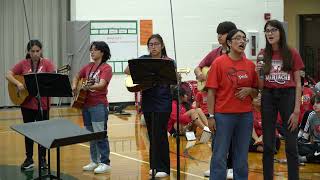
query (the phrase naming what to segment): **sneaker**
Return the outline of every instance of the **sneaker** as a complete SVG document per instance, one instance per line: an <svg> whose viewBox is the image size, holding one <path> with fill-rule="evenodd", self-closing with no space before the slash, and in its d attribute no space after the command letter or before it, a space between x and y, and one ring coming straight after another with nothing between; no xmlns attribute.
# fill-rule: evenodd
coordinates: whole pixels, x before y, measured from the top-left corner
<svg viewBox="0 0 320 180"><path fill-rule="evenodd" d="M101 173L109 172L111 170L111 166L108 165L103 163L99 163L98 167L94 169L94 173L100 174Z"/></svg>
<svg viewBox="0 0 320 180"><path fill-rule="evenodd" d="M207 177L211 176L210 175L210 170L208 170L204 172L204 176Z"/></svg>
<svg viewBox="0 0 320 180"><path fill-rule="evenodd" d="M166 177L169 175L165 172L157 172L155 175L156 178L161 178Z"/></svg>
<svg viewBox="0 0 320 180"><path fill-rule="evenodd" d="M21 170L26 170L30 169L34 167L34 163L33 159L29 159L27 157L21 166Z"/></svg>
<svg viewBox="0 0 320 180"><path fill-rule="evenodd" d="M166 177L169 175L165 172L157 172L155 169L155 177L160 178ZM152 169L149 170L149 175L152 176Z"/></svg>
<svg viewBox="0 0 320 180"><path fill-rule="evenodd" d="M97 166L98 168L98 164L93 162L90 162L88 165L84 166L83 165L83 170L86 171L93 171Z"/></svg>
<svg viewBox="0 0 320 180"><path fill-rule="evenodd" d="M233 179L233 169L228 169L227 172L227 179Z"/></svg>

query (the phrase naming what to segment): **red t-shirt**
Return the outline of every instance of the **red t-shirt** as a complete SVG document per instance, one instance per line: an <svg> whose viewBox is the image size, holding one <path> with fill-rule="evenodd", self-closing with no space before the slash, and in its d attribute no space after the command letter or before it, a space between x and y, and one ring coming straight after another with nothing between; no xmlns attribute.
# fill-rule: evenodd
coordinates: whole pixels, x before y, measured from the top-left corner
<svg viewBox="0 0 320 180"><path fill-rule="evenodd" d="M84 78L88 79L90 76L90 79L94 79L95 84L96 83L100 83L100 79L104 79L106 81L106 85L103 90L89 90L84 103L84 107L90 107L95 106L100 103L104 104L108 106L107 96L108 90L108 86L110 82L112 75L112 68L109 64L105 63L104 63L99 66L93 62L86 65L80 70L79 75L80 78Z"/></svg>
<svg viewBox="0 0 320 180"><path fill-rule="evenodd" d="M207 54L203 60L199 63L198 67L202 68L206 66L209 67L215 59L221 55L222 55L222 46L219 47L214 49L209 53Z"/></svg>
<svg viewBox="0 0 320 180"><path fill-rule="evenodd" d="M244 56L239 60L235 61L231 59L228 55L223 55L219 57L212 63L211 68L208 74L208 78L206 83L206 87L216 89L215 102L215 112L224 113L231 113L252 112L252 100L251 96L248 96L242 100L238 99L235 95L239 87L250 87L257 88L257 75L255 71L255 64Z"/></svg>
<svg viewBox="0 0 320 180"><path fill-rule="evenodd" d="M28 73L32 73L31 60L32 59L24 59L22 60L16 64L15 64L11 70L12 71L14 75L23 75ZM51 61L51 60L44 58L42 58L37 69L37 72L40 73L49 72L53 72L55 71L55 67ZM36 98L32 96L28 96L25 100L21 105L21 107L22 107L34 110L38 110L38 102ZM48 109L47 98L45 97L41 97L41 101L43 110L47 110Z"/></svg>
<svg viewBox="0 0 320 180"><path fill-rule="evenodd" d="M199 91L196 95L196 102L199 103L200 107L204 114L208 114L207 98L207 92L203 92Z"/></svg>
<svg viewBox="0 0 320 180"><path fill-rule="evenodd" d="M295 87L296 85L295 81L294 80L294 72L304 68L304 65L302 60L299 54L296 49L291 48L290 50L292 55L293 63L293 67L291 71L290 72L286 72L282 71L283 63L282 57L280 53L280 51L273 51L272 58L272 60L270 74L267 74L265 78L264 86L268 88L284 88Z"/></svg>
<svg viewBox="0 0 320 180"><path fill-rule="evenodd" d="M168 132L170 132L173 127L173 126L177 121L177 102L178 101L174 100L172 102L172 109L168 123ZM179 120L180 124L184 124L185 125L191 122L193 120L186 114L187 110L181 103L179 113Z"/></svg>
<svg viewBox="0 0 320 180"><path fill-rule="evenodd" d="M312 92L311 88L305 86L304 88L303 86L303 93L301 102L300 111L299 119L299 123L301 122L305 112L308 111L314 110L313 109L313 105L311 103L311 98L313 94L313 90Z"/></svg>
<svg viewBox="0 0 320 180"><path fill-rule="evenodd" d="M261 114L260 112L255 110L255 109L252 110L254 119L252 120L254 120L253 123L254 128L257 135L259 138L262 134L262 121Z"/></svg>

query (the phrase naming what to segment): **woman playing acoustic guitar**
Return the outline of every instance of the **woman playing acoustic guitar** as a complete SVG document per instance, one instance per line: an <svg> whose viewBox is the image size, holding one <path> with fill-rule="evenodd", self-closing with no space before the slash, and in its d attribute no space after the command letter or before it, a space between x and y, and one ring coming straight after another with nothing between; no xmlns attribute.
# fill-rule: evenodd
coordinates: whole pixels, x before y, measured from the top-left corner
<svg viewBox="0 0 320 180"><path fill-rule="evenodd" d="M105 62L110 59L111 56L109 46L105 42L101 41L95 41L91 43L90 49L91 57L93 61L81 68L80 72L74 77L72 85L72 90L75 92L77 89L77 85L80 78L84 78L93 83L87 85L85 88L87 91L87 95L84 101L84 104L82 108L82 114L85 128L92 132L97 132L107 130L108 112L109 114L107 96L108 88L112 75L112 67ZM104 173L111 170L109 155L110 157L110 151L108 137L104 139L90 141L90 150L91 162L87 165L83 167L83 171L94 171L94 173Z"/></svg>
<svg viewBox="0 0 320 180"><path fill-rule="evenodd" d="M13 68L7 72L6 79L11 83L15 84L19 91L25 91L26 87L23 81L19 81L16 75L23 75L29 73L54 72L55 68L52 62L48 59L42 57L42 43L38 40L30 40L27 45L27 54L25 59L23 59L13 66ZM43 112L41 118L41 113L38 113L38 102L36 98L29 95L20 105L24 123L47 120L49 116L48 108L49 110L49 101L47 97L41 97L41 101ZM24 170L30 169L34 167L33 154L33 141L25 136L26 159L21 166L21 169ZM46 151L44 147L40 147L40 165L43 169L47 167L46 162Z"/></svg>

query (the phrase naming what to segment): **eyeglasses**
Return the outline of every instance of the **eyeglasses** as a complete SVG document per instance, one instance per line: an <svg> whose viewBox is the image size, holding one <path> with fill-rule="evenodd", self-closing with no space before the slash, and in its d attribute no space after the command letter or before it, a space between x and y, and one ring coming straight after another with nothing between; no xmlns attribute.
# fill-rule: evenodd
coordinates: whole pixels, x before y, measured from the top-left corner
<svg viewBox="0 0 320 180"><path fill-rule="evenodd" d="M267 34L271 33L272 34L278 31L278 29L276 28L270 28L272 29L267 29L263 32L266 34Z"/></svg>
<svg viewBox="0 0 320 180"><path fill-rule="evenodd" d="M231 39L234 40L235 40L239 42L242 40L246 43L250 42L249 41L249 39L244 37L238 36L234 38Z"/></svg>
<svg viewBox="0 0 320 180"><path fill-rule="evenodd" d="M157 47L161 45L161 43L160 43L154 42L156 43L150 43L149 42L148 47L153 47L153 46Z"/></svg>

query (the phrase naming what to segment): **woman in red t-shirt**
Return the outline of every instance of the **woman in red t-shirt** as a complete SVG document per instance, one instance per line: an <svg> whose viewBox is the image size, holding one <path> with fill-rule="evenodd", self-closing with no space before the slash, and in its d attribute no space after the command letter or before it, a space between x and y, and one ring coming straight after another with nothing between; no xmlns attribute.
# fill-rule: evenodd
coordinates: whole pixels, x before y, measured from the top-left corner
<svg viewBox="0 0 320 180"><path fill-rule="evenodd" d="M6 76L7 80L16 85L19 90L25 90L25 85L23 84L14 77L14 75L23 75L28 73L55 72L55 67L51 61L51 60L42 57L42 43L38 40L30 40L27 45L27 53L26 58L22 60L15 64L11 70L9 70ZM26 123L45 120L49 119L49 99L46 97L41 97L42 110L42 118L38 108L38 100L32 96L28 96L21 105L21 110L23 118L23 122ZM26 159L21 166L21 170L27 170L34 167L33 154L33 141L25 136ZM44 147L40 147L40 165L43 170L47 167L46 162L46 151Z"/></svg>
<svg viewBox="0 0 320 180"><path fill-rule="evenodd" d="M267 180L273 179L274 146L275 142L275 133L277 117L278 112L280 112L283 128L285 131L286 156L288 161L288 180L299 179L298 157L297 148L298 119L299 119L301 99L301 82L300 71L304 66L301 58L297 50L288 47L286 40L285 32L281 22L277 20L270 20L265 24L264 29L266 41L266 48L259 53L264 55L264 63L258 61L256 71L261 72L262 77L259 78L259 87L262 91L261 101L262 105L261 111L262 115L263 137L264 150L263 155L263 169L264 179Z"/></svg>
<svg viewBox="0 0 320 180"><path fill-rule="evenodd" d="M254 63L242 55L245 49L248 40L245 33L241 30L237 29L229 32L227 36L227 42L230 52L217 58L212 64L208 76L206 86L208 89L208 95L207 99L209 116L208 118L209 128L213 131L215 131L214 152L211 159L210 174L210 179L225 179L226 175L226 158L228 153L228 149L232 140L233 166L233 174L235 179L248 179L248 167L247 163L249 143L250 141L253 123L252 108L252 97L257 96L257 76Z"/></svg>
<svg viewBox="0 0 320 180"><path fill-rule="evenodd" d="M91 57L93 61L82 67L73 79L72 88L74 92L77 87L78 82L80 78L84 78L91 82L84 87L87 92L82 110L83 121L86 129L92 132L107 131L108 114L109 114L108 106L109 106L107 98L108 86L111 80L112 76L112 68L107 62L111 56L109 46L103 41L93 41L90 47L90 51ZM110 161L110 149L109 145L108 136L106 138L90 141L90 152L91 162L87 165L83 166L83 171L94 171L94 173L103 173L107 172L111 170Z"/></svg>

